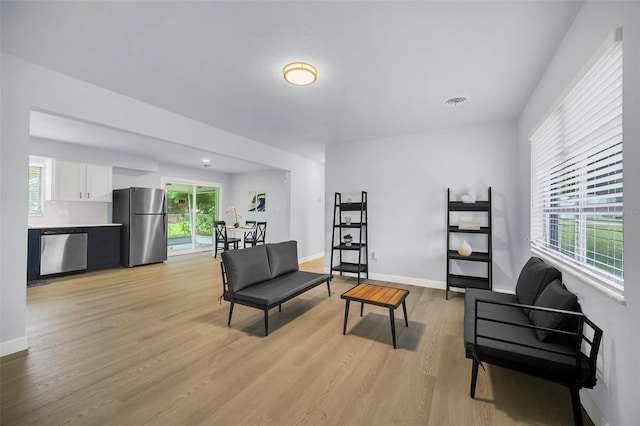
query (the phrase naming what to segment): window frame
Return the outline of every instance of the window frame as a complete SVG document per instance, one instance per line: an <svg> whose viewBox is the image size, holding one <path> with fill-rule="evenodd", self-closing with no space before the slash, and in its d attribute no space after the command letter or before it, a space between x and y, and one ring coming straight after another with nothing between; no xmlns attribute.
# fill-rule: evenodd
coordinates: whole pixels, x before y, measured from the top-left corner
<svg viewBox="0 0 640 426"><path fill-rule="evenodd" d="M46 169L46 163L45 158L41 157L33 156L29 156L29 168L33 167L37 167L41 168L40 179L39 204L39 212L33 212L28 205L28 217L40 217L44 216L44 210L46 175L45 177ZM30 186L28 187L29 195L31 192Z"/></svg>
<svg viewBox="0 0 640 426"><path fill-rule="evenodd" d="M607 39L569 85L535 128L529 139L531 159L530 180L531 189L530 196L530 224L529 239L531 252L553 265L573 276L580 281L596 289L615 300L624 303L624 219L622 223L622 277L608 279L605 273L596 273L588 268L596 268L588 264L586 256L581 256L580 263L574 259L570 259L562 253L560 243L555 247L545 247L535 241L537 234L534 230L534 225L538 217L542 214L541 222L544 222L544 213L535 213L536 207L544 206L544 203L533 199L536 194L536 168L534 154L534 139L539 132L555 114L563 114L563 109L571 92L580 84L598 61L619 44L622 51L622 29L618 28ZM585 228L576 232L586 232L588 222L574 219L574 223ZM575 254L587 248L586 239L581 246L574 249ZM622 140L624 140L622 119L624 114L622 108L620 116L621 121L620 126ZM620 195L621 199L624 189L623 180L620 184L621 191ZM624 208L622 204L620 216L624 218ZM624 168L622 159L620 169L623 176ZM622 141L621 156L624 150L624 143ZM581 210L583 216L587 210ZM581 167L580 170L589 170ZM621 62L623 60L621 52Z"/></svg>

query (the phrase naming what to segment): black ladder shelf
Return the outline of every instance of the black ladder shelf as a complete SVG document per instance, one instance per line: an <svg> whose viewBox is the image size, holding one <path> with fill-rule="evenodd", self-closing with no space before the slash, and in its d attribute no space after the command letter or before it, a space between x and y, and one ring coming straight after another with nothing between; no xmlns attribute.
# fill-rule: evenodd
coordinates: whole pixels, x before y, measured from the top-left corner
<svg viewBox="0 0 640 426"><path fill-rule="evenodd" d="M448 293L451 288L475 288L492 290L492 216L491 187L488 187L488 197L487 201L477 201L473 203L465 203L461 201L452 201L450 187L447 191L447 256L446 279L446 291L445 296L448 300ZM457 249L451 249L451 238L452 234L477 234L486 235L487 239L487 252L478 252L474 250L469 256L463 256L458 253ZM478 229L462 229L457 225L451 225L451 216L452 212L482 212L486 213L487 226L482 226ZM451 261L460 261L464 261L485 263L487 266L487 277L481 277L469 275L453 274L450 271L450 267Z"/></svg>
<svg viewBox="0 0 640 426"><path fill-rule="evenodd" d="M360 201L349 201L343 202L341 193L335 193L334 202L333 229L332 227L331 273L338 271L340 275L344 273L357 274L357 283L360 284L361 280L368 279L368 267L367 196L367 192L362 191ZM343 237L348 234L354 234L352 242L346 243ZM344 219L351 214L355 215L350 222ZM337 257L337 264L333 263ZM337 252L337 256L333 255Z"/></svg>

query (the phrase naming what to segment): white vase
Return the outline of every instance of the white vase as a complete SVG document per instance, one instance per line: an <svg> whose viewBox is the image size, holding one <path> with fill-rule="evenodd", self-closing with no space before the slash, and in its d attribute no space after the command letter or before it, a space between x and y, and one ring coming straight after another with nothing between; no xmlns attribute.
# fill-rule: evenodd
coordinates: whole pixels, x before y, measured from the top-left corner
<svg viewBox="0 0 640 426"><path fill-rule="evenodd" d="M461 201L464 203L475 203L476 201L477 196L475 191L470 191L466 194L461 196Z"/></svg>
<svg viewBox="0 0 640 426"><path fill-rule="evenodd" d="M349 225L351 221L351 217L349 216L345 216L344 219L346 224Z"/></svg>
<svg viewBox="0 0 640 426"><path fill-rule="evenodd" d="M465 240L459 244L457 250L460 255L465 257L471 255L472 251L472 249L470 245Z"/></svg>

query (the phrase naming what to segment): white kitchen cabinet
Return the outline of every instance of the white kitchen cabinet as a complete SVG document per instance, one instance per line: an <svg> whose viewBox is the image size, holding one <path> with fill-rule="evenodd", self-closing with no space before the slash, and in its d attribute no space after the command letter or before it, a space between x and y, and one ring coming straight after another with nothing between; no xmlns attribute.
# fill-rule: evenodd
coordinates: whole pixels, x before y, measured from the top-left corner
<svg viewBox="0 0 640 426"><path fill-rule="evenodd" d="M100 202L110 202L112 198L112 167L108 166L80 163L65 161L54 159L47 159L45 167L46 172L45 199L56 201L77 201Z"/></svg>
<svg viewBox="0 0 640 426"><path fill-rule="evenodd" d="M89 201L112 202L112 167L110 166L87 164L86 171L86 182L87 200Z"/></svg>

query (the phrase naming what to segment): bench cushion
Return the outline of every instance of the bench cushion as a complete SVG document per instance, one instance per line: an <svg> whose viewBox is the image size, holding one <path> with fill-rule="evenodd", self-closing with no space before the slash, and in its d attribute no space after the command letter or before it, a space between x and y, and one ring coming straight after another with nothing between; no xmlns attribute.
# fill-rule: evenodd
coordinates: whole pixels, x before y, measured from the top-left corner
<svg viewBox="0 0 640 426"><path fill-rule="evenodd" d="M304 271L295 271L272 279L264 283L254 285L234 293L232 297L252 303L260 305L272 306L297 295L311 288L331 279L331 275L321 274Z"/></svg>
<svg viewBox="0 0 640 426"><path fill-rule="evenodd" d="M224 263L229 285L229 291L233 293L256 284L270 279L271 275L266 246L262 245L238 250L225 251L221 254Z"/></svg>
<svg viewBox="0 0 640 426"><path fill-rule="evenodd" d="M271 279L291 272L299 271L299 267L297 253L297 241L287 241L285 242L268 244L266 245L271 274Z"/></svg>
<svg viewBox="0 0 640 426"><path fill-rule="evenodd" d="M536 301L534 305L535 306L571 311L578 311L579 306L577 296L566 289L566 287L558 280L553 280L542 292ZM571 317L557 313L534 310L530 310L529 316L533 324L537 326L562 330L567 331L571 331L572 325ZM546 340L553 335L548 331L540 330L536 330L537 338L541 341Z"/></svg>
<svg viewBox="0 0 640 426"><path fill-rule="evenodd" d="M523 267L518 279L516 287L516 296L519 303L527 305L533 305L546 286L555 279L561 279L561 273L554 267L545 263L539 257L531 257L527 263ZM529 310L525 308L525 313L529 315Z"/></svg>

